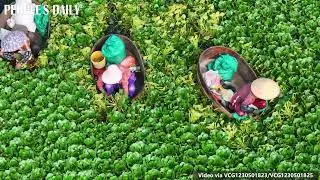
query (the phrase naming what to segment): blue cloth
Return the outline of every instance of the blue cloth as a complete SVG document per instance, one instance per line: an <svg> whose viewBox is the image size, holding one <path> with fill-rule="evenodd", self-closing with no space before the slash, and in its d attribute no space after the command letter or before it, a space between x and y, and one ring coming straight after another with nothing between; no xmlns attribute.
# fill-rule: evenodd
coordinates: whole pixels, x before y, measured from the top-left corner
<svg viewBox="0 0 320 180"><path fill-rule="evenodd" d="M248 114L253 112L256 110L254 108L247 106L242 106L240 107L242 111L248 113Z"/></svg>

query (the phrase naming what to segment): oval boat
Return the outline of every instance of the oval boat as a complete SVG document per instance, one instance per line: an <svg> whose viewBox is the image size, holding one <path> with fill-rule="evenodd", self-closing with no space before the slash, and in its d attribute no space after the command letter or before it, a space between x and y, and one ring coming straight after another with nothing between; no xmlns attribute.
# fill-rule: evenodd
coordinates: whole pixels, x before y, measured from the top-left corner
<svg viewBox="0 0 320 180"><path fill-rule="evenodd" d="M138 98L142 93L144 89L145 73L145 69L143 59L138 48L137 47L129 38L123 35L118 34L114 34L112 35L116 35L122 39L125 44L127 56L130 55L134 57L135 57L136 60L139 67L140 67L140 71L135 73L136 75L136 79L137 79L135 84L137 89L136 92L137 92L133 99L134 100ZM105 42L112 34L109 34L100 39L98 41L94 46L92 49L91 54L96 51L100 51L101 50L103 45ZM95 81L97 81L98 77L95 75L94 74L95 69L93 66L92 62L90 60L90 64L91 74ZM102 89L102 93L104 93L106 97L108 97L105 91L103 90ZM99 91L100 91L98 88L96 89Z"/></svg>
<svg viewBox="0 0 320 180"><path fill-rule="evenodd" d="M209 88L208 88L202 75L204 73L207 71L207 66L210 62L214 61L217 57L224 54L228 54L233 56L237 59L238 63L238 67L237 71L234 76L232 83L236 85L237 89L243 86L244 84L249 83L257 79L257 75L256 74L252 69L238 53L226 47L220 46L214 46L205 50L200 56L199 61L197 67L197 80L201 87L203 92L207 97L213 101L213 105L220 111L227 115L230 118L232 118L232 111L229 109L223 106L219 101L219 100L214 98Z"/></svg>

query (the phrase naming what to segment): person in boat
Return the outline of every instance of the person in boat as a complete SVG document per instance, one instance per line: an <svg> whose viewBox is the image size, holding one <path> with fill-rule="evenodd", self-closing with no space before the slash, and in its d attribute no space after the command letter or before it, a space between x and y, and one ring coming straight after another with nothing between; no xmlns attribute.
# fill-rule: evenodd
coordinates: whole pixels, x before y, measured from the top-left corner
<svg viewBox="0 0 320 180"><path fill-rule="evenodd" d="M1 43L0 56L11 62L15 62L16 68L19 69L33 61L33 56L30 45L30 41L26 34L24 32L20 31L11 31L2 39Z"/></svg>
<svg viewBox="0 0 320 180"><path fill-rule="evenodd" d="M280 94L280 88L276 82L270 79L266 78L259 78L254 81L243 86L239 91L235 93L231 99L230 104L230 108L234 110L239 116L245 116L255 111L255 110L264 109L267 105L267 100L271 100L279 96Z"/></svg>

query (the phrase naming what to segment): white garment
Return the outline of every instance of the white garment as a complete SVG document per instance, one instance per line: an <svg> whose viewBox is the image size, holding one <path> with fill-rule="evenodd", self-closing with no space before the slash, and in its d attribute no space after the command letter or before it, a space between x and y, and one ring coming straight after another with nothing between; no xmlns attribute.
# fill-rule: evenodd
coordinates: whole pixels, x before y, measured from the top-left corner
<svg viewBox="0 0 320 180"><path fill-rule="evenodd" d="M35 4L33 4L31 0L16 0L15 9L16 7L16 13L12 15L11 19L8 20L8 26L12 28L15 24L22 25L24 25L26 28L27 26L28 31L33 32L37 31L36 30L36 25L34 21L35 9Z"/></svg>

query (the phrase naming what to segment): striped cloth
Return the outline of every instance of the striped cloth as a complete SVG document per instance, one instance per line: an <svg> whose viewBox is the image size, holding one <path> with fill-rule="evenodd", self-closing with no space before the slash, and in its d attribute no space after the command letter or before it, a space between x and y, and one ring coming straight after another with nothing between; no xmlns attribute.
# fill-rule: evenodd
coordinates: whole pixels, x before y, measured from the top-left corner
<svg viewBox="0 0 320 180"><path fill-rule="evenodd" d="M27 63L31 58L32 60L31 56L32 58L32 53L31 51L27 51L23 53L22 56L22 60L16 62L23 63ZM18 53L16 52L4 52L3 55L3 57L9 61L16 61L15 56L14 58L14 54Z"/></svg>

